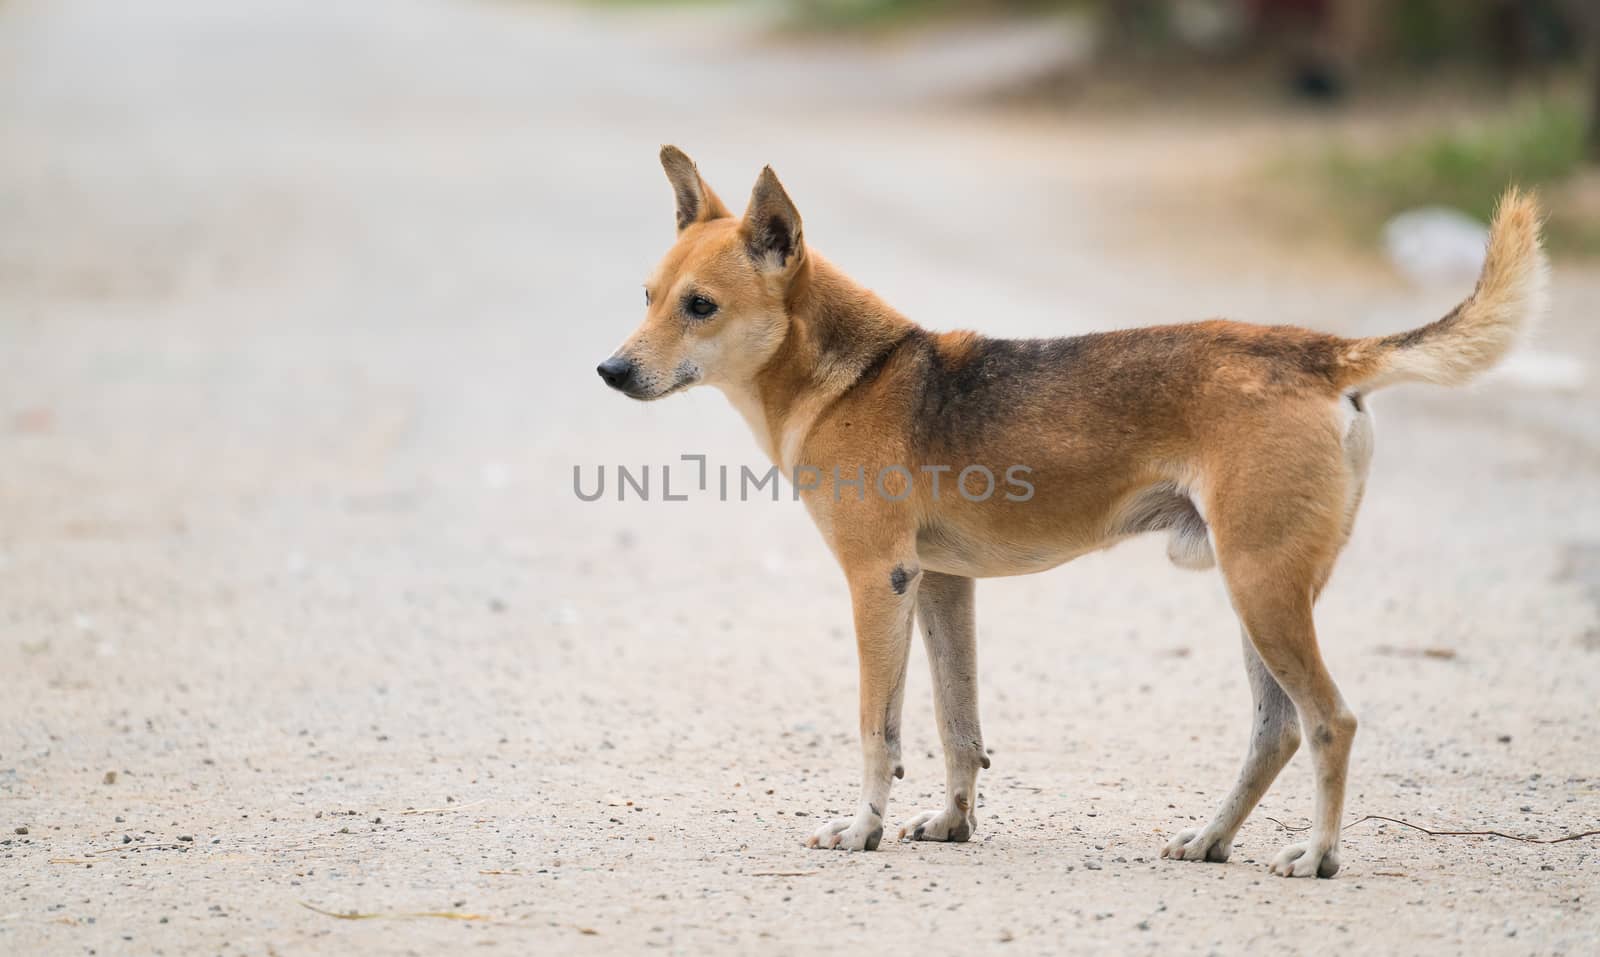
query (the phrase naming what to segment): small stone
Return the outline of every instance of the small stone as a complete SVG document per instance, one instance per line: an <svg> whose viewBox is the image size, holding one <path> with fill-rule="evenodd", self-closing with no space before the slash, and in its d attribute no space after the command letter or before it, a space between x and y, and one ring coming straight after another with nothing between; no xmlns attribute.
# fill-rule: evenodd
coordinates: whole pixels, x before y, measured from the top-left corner
<svg viewBox="0 0 1600 957"><path fill-rule="evenodd" d="M109 770L105 772L103 779L103 784L108 785L115 784L118 776L116 770Z"/></svg>
<svg viewBox="0 0 1600 957"><path fill-rule="evenodd" d="M14 833L21 835L26 835L29 833L29 829L25 826L18 826L14 828Z"/></svg>
<svg viewBox="0 0 1600 957"><path fill-rule="evenodd" d="M180 835L177 839L178 841L183 842L190 843L194 842L194 837L191 835Z"/></svg>
<svg viewBox="0 0 1600 957"><path fill-rule="evenodd" d="M1506 744L1510 743L1512 740L1512 736L1508 734L1500 734L1497 739L1499 743Z"/></svg>

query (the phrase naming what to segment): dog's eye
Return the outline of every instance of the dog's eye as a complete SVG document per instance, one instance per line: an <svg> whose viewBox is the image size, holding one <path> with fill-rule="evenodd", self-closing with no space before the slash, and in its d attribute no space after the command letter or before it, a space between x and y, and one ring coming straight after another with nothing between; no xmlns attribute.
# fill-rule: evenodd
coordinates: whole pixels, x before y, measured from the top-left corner
<svg viewBox="0 0 1600 957"><path fill-rule="evenodd" d="M644 302L646 306L650 306L652 297L649 290L645 288L644 293Z"/></svg>
<svg viewBox="0 0 1600 957"><path fill-rule="evenodd" d="M688 303L688 311L697 318L706 318L715 313L718 307L715 303L701 296L693 296Z"/></svg>

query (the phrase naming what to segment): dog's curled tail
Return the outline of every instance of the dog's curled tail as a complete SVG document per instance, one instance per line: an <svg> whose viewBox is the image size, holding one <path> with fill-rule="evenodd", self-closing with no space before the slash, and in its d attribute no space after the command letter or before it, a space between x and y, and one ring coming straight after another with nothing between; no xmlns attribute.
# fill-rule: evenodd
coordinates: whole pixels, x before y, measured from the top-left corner
<svg viewBox="0 0 1600 957"><path fill-rule="evenodd" d="M1360 393L1405 381L1422 381L1445 385L1462 385L1498 363L1516 343L1520 333L1541 317L1547 308L1549 264L1541 243L1542 216L1536 197L1513 187L1502 196L1493 215L1484 266L1472 295L1441 319L1408 332L1353 341L1343 358L1343 389Z"/></svg>

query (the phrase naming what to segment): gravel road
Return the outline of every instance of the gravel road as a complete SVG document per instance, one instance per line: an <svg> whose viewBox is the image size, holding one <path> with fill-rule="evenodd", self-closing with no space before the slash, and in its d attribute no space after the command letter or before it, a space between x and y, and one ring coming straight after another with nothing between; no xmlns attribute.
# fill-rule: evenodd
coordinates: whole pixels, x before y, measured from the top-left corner
<svg viewBox="0 0 1600 957"><path fill-rule="evenodd" d="M1367 334L1431 320L1466 289L1409 290L1377 263L1263 232L1213 205L1278 127L1199 115L1059 117L941 107L911 83L876 84L873 58L749 42L738 21L588 14L521 3L10 0L0 8L0 953L18 954L688 953L1031 952L1593 953L1600 944L1600 838L1544 845L1481 837L1436 837L1372 820L1350 827L1336 881L1281 881L1265 865L1311 811L1310 762L1297 756L1222 866L1159 861L1165 837L1207 816L1243 757L1249 706L1233 621L1217 579L1170 568L1159 541L1137 541L1045 575L979 585L981 699L994 768L980 778L979 833L970 845L891 845L862 856L804 850L817 819L852 807L858 781L854 652L843 580L795 502L579 502L571 476L706 454L712 466L764 465L739 416L711 391L641 407L603 390L592 370L640 317L639 282L671 236L671 199L654 151L678 142L732 204L771 161L800 205L810 241L925 325L1035 336L1218 314ZM1362 518L1319 614L1326 656L1360 719L1347 813L1550 838L1600 825L1600 382L1555 387L1533 373L1460 392L1400 388L1377 397L1378 453ZM939 804L942 768L920 648L907 694L906 766L889 819ZM1563 264L1540 348L1596 368L1600 272Z"/></svg>

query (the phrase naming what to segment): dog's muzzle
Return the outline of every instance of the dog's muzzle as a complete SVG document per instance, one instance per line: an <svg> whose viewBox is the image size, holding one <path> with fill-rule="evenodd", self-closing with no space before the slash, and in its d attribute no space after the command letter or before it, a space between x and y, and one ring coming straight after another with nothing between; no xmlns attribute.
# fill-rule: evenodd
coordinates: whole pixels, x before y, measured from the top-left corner
<svg viewBox="0 0 1600 957"><path fill-rule="evenodd" d="M628 392L635 375L635 366L630 360L617 356L612 356L599 364L596 370L598 374L607 385L620 391Z"/></svg>

